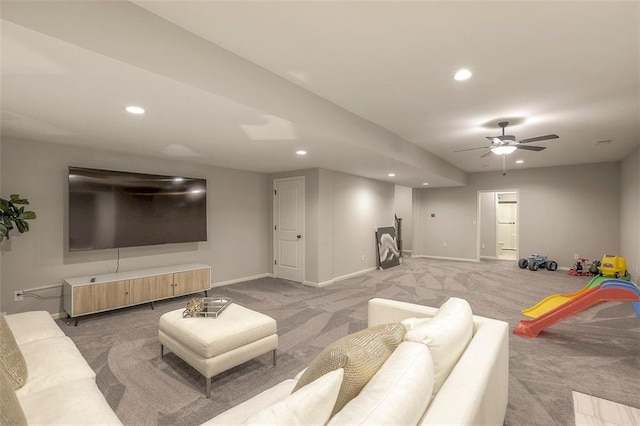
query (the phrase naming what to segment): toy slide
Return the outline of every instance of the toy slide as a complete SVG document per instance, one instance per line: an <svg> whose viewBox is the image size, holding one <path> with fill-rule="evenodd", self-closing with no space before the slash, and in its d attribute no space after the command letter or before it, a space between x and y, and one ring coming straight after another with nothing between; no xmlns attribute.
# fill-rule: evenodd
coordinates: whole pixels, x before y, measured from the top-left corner
<svg viewBox="0 0 640 426"><path fill-rule="evenodd" d="M580 290L571 294L562 294L550 295L532 307L521 311L522 315L533 318L537 318L563 304L570 300L583 294L590 290L590 287L585 287Z"/></svg>
<svg viewBox="0 0 640 426"><path fill-rule="evenodd" d="M513 332L514 334L525 337L536 337L543 330L595 304L605 301L628 301L633 302L634 309L640 319L640 290L632 283L622 280L616 279L604 280L599 287L592 288L533 320L522 320L515 328Z"/></svg>
<svg viewBox="0 0 640 426"><path fill-rule="evenodd" d="M557 294L549 296L544 299L537 304L521 311L522 315L527 316L532 318L536 318L567 302L567 301L579 296L591 289L599 286L603 281L612 279L611 277L607 277L598 275L593 277L585 287L575 293L569 294ZM630 281L630 275L627 275L619 279Z"/></svg>

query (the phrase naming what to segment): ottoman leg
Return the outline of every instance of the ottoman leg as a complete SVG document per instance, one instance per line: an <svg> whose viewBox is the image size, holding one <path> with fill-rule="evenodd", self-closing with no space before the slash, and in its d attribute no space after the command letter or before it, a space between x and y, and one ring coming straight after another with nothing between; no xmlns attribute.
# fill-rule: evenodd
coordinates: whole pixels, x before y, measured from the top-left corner
<svg viewBox="0 0 640 426"><path fill-rule="evenodd" d="M274 349L273 352L273 366L275 367L277 364L277 349Z"/></svg>
<svg viewBox="0 0 640 426"><path fill-rule="evenodd" d="M210 399L211 393L211 378L209 377L207 378L206 379L206 398L209 399Z"/></svg>

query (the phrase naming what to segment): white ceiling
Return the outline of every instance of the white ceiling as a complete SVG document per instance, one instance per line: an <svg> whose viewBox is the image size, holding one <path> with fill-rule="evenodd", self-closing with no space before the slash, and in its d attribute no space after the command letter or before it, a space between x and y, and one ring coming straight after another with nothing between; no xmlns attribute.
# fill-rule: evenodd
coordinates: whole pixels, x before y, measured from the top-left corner
<svg viewBox="0 0 640 426"><path fill-rule="evenodd" d="M549 147L541 152L517 152L507 157L507 168L539 167L620 160L640 142L640 2L428 2L134 1L58 1L54 2L2 1L2 134L8 136L180 159L186 161L265 172L321 167L417 187L465 184L465 172L496 171L502 168L502 158L493 154L480 160L483 150L455 153L451 151L487 145L486 136L500 134L495 123L505 119L517 124L507 130L521 139L555 132L561 138L535 144ZM149 111L143 116L131 116L122 111L127 104L139 104ZM471 80L456 82L452 75L463 66L473 71ZM305 158L293 154L300 147L310 152ZM595 146L601 140L611 140L611 144Z"/></svg>

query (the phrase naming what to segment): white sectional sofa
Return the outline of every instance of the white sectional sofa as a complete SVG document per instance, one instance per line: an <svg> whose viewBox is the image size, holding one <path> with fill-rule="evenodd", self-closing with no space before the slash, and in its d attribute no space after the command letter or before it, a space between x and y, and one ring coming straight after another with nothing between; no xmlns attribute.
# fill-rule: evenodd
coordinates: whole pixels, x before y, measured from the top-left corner
<svg viewBox="0 0 640 426"><path fill-rule="evenodd" d="M289 424L368 425L381 424L460 425L503 425L508 399L508 323L501 321L472 315L468 302L460 299L450 299L441 309L384 299L371 299L368 308L368 327L384 324L402 322L407 330L403 340L355 398L350 400L333 418L329 417L345 374L342 368L329 373L292 393L305 370L292 379L286 380L208 421L203 425L260 424L274 423ZM330 406L326 412L327 395L331 395Z"/></svg>
<svg viewBox="0 0 640 426"><path fill-rule="evenodd" d="M89 425L93 424L108 425L122 424L96 385L95 374L74 344L57 325L48 312L40 311L33 311L4 316L25 360L28 374L25 384L14 392L29 425Z"/></svg>

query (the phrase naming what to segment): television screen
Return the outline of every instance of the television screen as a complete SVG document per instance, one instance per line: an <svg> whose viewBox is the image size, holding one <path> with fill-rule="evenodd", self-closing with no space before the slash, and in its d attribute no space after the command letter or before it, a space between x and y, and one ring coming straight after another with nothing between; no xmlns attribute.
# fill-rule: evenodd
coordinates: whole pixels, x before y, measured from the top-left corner
<svg viewBox="0 0 640 426"><path fill-rule="evenodd" d="M154 245L170 243L198 242L207 240L206 185L206 180L179 176L167 176L94 169L70 166L68 176L69 204L68 225L69 251L89 250Z"/></svg>

